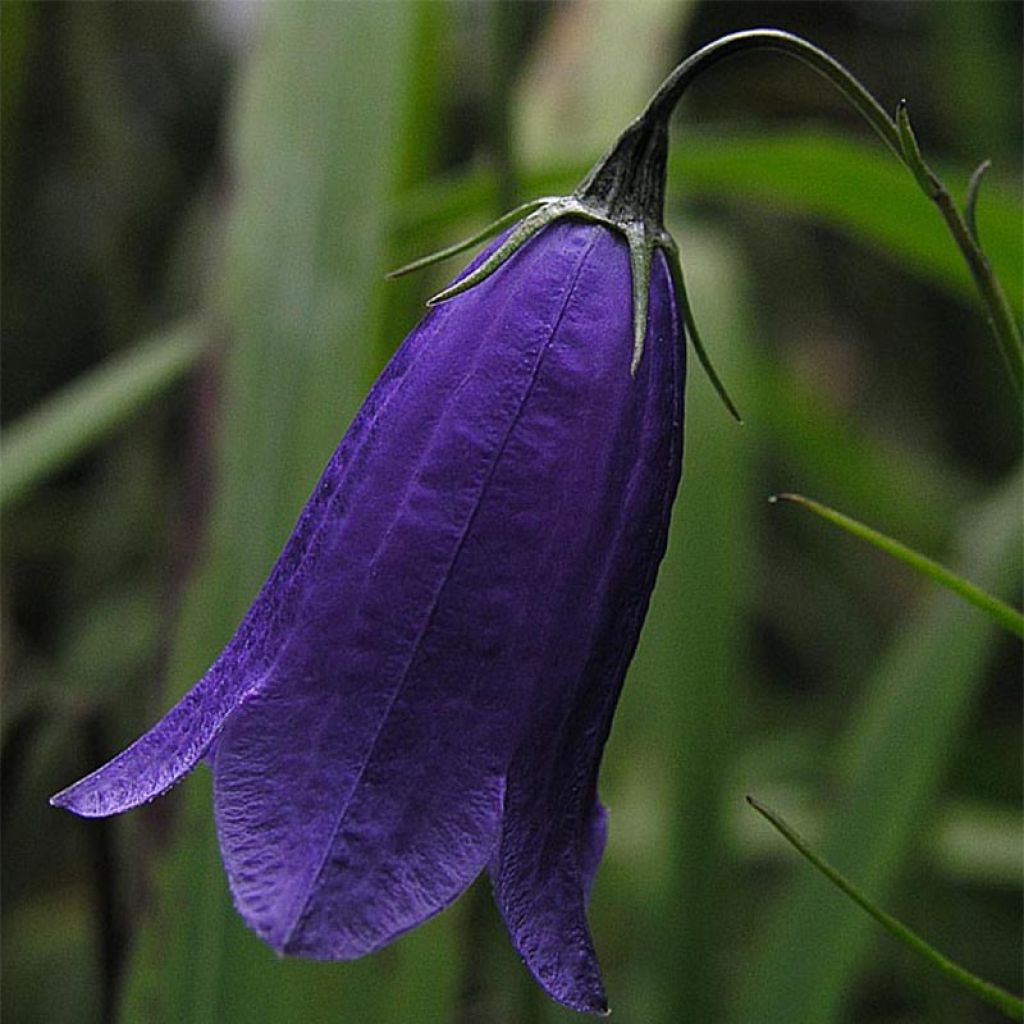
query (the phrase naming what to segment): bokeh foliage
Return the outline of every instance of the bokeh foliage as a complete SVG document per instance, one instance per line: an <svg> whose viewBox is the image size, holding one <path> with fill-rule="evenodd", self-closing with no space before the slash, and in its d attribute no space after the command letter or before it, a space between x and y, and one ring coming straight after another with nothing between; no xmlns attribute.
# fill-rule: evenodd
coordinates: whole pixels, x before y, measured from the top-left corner
<svg viewBox="0 0 1024 1024"><path fill-rule="evenodd" d="M120 748L200 675L244 612L362 394L444 275L386 285L383 271L470 232L510 198L569 189L679 58L720 32L766 23L800 32L835 53L888 105L907 95L926 154L958 188L983 156L996 162L979 204L981 239L1021 311L1020 10L1016 4L460 4L352 2L266 5L3 4L3 258L4 412L3 1003L12 1021L570 1021L535 989L508 946L484 885L393 948L353 965L278 961L233 914L214 840L205 768L159 803L112 822L78 822L46 807L46 796ZM606 758L602 787L613 830L591 913L616 1016L626 1021L949 1022L992 1019L913 960L778 843L741 800L748 791L778 805L850 877L966 966L1013 989L1020 974L1020 647L973 610L808 516L764 501L772 491L799 490L875 524L1020 604L1020 415L951 240L908 176L830 92L799 65L768 55L716 71L685 103L673 137L669 213L704 336L747 421L741 429L727 418L695 364L688 385L686 468L668 554Z"/></svg>

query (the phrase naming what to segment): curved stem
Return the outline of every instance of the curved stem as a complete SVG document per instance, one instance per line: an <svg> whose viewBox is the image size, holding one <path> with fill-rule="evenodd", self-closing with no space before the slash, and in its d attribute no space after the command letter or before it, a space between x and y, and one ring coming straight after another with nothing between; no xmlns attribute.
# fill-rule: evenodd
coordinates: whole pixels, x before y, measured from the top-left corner
<svg viewBox="0 0 1024 1024"><path fill-rule="evenodd" d="M905 161L896 124L863 85L845 68L827 53L800 37L778 29L752 29L726 35L703 47L680 64L661 85L647 106L642 118L650 116L667 118L687 88L698 75L731 56L753 49L772 49L788 53L801 61L831 82L854 104L898 158Z"/></svg>
<svg viewBox="0 0 1024 1024"><path fill-rule="evenodd" d="M968 224L943 184L924 162L911 129L904 100L900 103L896 119L891 118L858 79L827 53L798 36L777 29L753 29L726 35L702 48L681 63L665 80L635 124L666 124L681 96L697 76L729 57L753 49L772 49L790 54L827 79L846 96L915 178L924 194L937 206L968 267L986 309L990 325L1006 362L1010 377L1019 395L1024 394L1024 339L997 277ZM972 219L977 184L970 191L968 216Z"/></svg>

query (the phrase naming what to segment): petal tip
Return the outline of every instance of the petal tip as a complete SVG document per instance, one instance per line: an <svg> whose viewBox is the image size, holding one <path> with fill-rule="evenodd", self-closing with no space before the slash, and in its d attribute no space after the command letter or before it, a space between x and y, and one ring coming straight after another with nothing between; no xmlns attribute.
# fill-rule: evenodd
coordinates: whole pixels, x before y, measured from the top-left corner
<svg viewBox="0 0 1024 1024"><path fill-rule="evenodd" d="M104 815L104 811L92 805L75 795L79 789L79 783L75 783L49 797L48 802L50 806L68 811L80 817L100 817Z"/></svg>
<svg viewBox="0 0 1024 1024"><path fill-rule="evenodd" d="M575 969L563 964L561 968L551 971L519 951L527 968L548 995L563 1006L576 1012L604 1017L610 1014L606 993L597 962L589 956L584 956Z"/></svg>
<svg viewBox="0 0 1024 1024"><path fill-rule="evenodd" d="M598 992L585 994L558 995L549 990L549 994L560 1003L573 1011L603 1018L608 1018L612 1014L603 989Z"/></svg>

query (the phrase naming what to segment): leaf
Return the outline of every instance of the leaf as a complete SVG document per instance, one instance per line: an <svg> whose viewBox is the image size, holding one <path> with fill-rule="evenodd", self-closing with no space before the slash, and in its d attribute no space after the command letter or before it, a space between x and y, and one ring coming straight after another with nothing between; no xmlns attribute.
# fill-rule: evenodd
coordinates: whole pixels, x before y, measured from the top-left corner
<svg viewBox="0 0 1024 1024"><path fill-rule="evenodd" d="M729 196L755 200L801 216L812 216L878 248L946 290L974 300L975 288L962 258L937 211L920 192L912 176L882 148L817 132L743 139L697 140L687 147L678 147L677 160L670 160L670 179L689 194ZM1024 306L1024 249L1022 239L1020 202L993 184L982 196L978 208L980 234L986 253L999 275L1018 316ZM971 172L939 168L942 178L963 194Z"/></svg>
<svg viewBox="0 0 1024 1024"><path fill-rule="evenodd" d="M383 231L398 147L396 134L410 42L411 9L406 5L269 5L238 92L230 136L236 190L231 211L218 315L228 337L222 429L216 446L217 496L204 564L186 603L171 671L173 695L183 692L201 674L233 631L267 571L378 365L372 330L376 295L383 272ZM231 905L215 839L208 774L201 768L181 788L174 840L158 862L155 898L141 930L121 1012L124 1020L212 1022L226 1020L384 1020L402 1000L401 978L422 991L421 964L408 964L401 944L384 955L348 965L279 959L246 929ZM436 991L422 1019L444 1020L453 997L452 969L434 959ZM438 959L450 945L451 921L430 928Z"/></svg>
<svg viewBox="0 0 1024 1024"><path fill-rule="evenodd" d="M908 927L876 905L873 900L820 856L782 817L752 796L746 796L747 803L771 824L795 849L849 898L863 909L896 938L957 984L979 999L985 1001L999 1009L1013 1020L1024 1020L1024 1004L1005 990L984 980L947 958Z"/></svg>
<svg viewBox="0 0 1024 1024"><path fill-rule="evenodd" d="M0 507L7 509L30 493L32 488L107 437L178 382L194 366L202 351L203 337L196 324L185 322L152 336L81 377L6 429L0 455L4 469L0 481Z"/></svg>

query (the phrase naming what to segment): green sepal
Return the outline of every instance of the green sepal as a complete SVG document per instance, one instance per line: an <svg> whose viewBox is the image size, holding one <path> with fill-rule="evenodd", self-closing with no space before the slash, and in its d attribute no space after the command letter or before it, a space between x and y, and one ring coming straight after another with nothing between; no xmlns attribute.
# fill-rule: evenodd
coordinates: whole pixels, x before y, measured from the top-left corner
<svg viewBox="0 0 1024 1024"><path fill-rule="evenodd" d="M657 246L666 247L668 237L664 231L654 229L642 222L616 222L574 195L549 200L521 221L495 251L473 271L428 300L427 306L436 306L470 289L491 275L540 232L556 220L571 217L601 224L623 235L628 245L631 274L633 345L630 374L635 376L643 355L648 320L649 292L653 254ZM500 223L506 223L506 217Z"/></svg>
<svg viewBox="0 0 1024 1024"><path fill-rule="evenodd" d="M543 201L544 205L535 210L517 224L502 243L473 271L426 301L429 307L438 305L468 290L484 280L506 262L536 235L556 219L578 212L571 197L560 197Z"/></svg>
<svg viewBox="0 0 1024 1024"><path fill-rule="evenodd" d="M648 320L649 292L653 255L655 243L643 223L628 223L622 229L628 244L631 274L633 335L634 333L633 352L630 368L631 375L635 376L643 355Z"/></svg>
<svg viewBox="0 0 1024 1024"><path fill-rule="evenodd" d="M566 197L550 197L526 203L505 215L471 238L422 258L388 274L391 278L426 267L458 254L496 234L520 218L525 211L532 211L513 228L505 240L473 271L429 299L426 305L433 307L464 293L490 276L545 228L556 220L571 217L600 224L623 235L628 245L631 275L633 343L630 371L634 377L643 357L649 314L649 293L654 253L659 248L664 251L675 288L682 330L693 346L699 361L729 412L739 423L743 420L712 364L700 337L687 296L676 242L666 230L645 220L615 220L574 194Z"/></svg>
<svg viewBox="0 0 1024 1024"><path fill-rule="evenodd" d="M688 298L677 246L672 238L666 234L667 242L662 244L668 255L668 263L675 287L676 296L684 331L694 349L700 363L716 392L729 412L738 423L743 423L742 416L713 365L701 338Z"/></svg>
<svg viewBox="0 0 1024 1024"><path fill-rule="evenodd" d="M431 254L425 256L387 273L387 279L394 279L425 268L455 256L489 239L535 210L539 207L556 201L556 197L545 197L529 201L506 213L471 237Z"/></svg>

